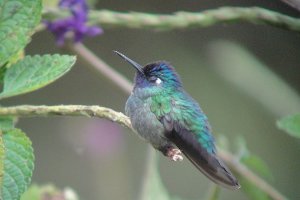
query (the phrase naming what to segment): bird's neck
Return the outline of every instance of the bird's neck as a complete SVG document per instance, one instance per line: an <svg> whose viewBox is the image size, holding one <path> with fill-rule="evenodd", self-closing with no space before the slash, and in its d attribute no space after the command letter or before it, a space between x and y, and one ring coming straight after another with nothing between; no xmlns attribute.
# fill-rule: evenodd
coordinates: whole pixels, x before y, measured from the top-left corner
<svg viewBox="0 0 300 200"><path fill-rule="evenodd" d="M155 89L148 87L150 88L144 88L134 87L133 92L132 90L133 95L134 95L141 99L146 99L150 97L159 96L168 96L175 92L175 89L169 88L163 88L157 89L159 88L153 88Z"/></svg>

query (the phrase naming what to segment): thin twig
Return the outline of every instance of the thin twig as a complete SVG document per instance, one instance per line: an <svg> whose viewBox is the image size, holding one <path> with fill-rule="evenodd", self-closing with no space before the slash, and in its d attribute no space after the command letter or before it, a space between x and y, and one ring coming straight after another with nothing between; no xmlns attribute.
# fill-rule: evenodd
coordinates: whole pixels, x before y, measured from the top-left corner
<svg viewBox="0 0 300 200"><path fill-rule="evenodd" d="M299 0L280 0L287 4L293 7L299 11L300 11L300 4Z"/></svg>
<svg viewBox="0 0 300 200"><path fill-rule="evenodd" d="M130 129L135 132L131 125L129 118L120 112L117 112L111 109L103 107L97 106L70 105L48 106L39 106L21 105L23 106L7 107L0 107L0 116L12 116L21 117L44 116L83 116L104 118L114 122L116 122ZM284 200L288 198L286 198L270 185L237 160L232 154L222 149L219 150L219 155L228 165L232 169L265 192L272 198L275 200Z"/></svg>
<svg viewBox="0 0 300 200"><path fill-rule="evenodd" d="M70 44L66 46L69 50L77 55L78 55L79 59L80 59L96 70L110 80L124 91L125 93L130 94L130 93L132 89L132 83L123 76L122 75L107 64L81 43L76 43L78 44Z"/></svg>
<svg viewBox="0 0 300 200"><path fill-rule="evenodd" d="M173 14L154 14L138 12L119 12L108 10L90 10L89 23L94 24L99 24L103 27L123 27L140 29L163 30L184 29L200 27L208 27L220 23L232 23L247 22L255 24L266 24L287 30L300 32L300 19L296 18L263 8L255 7L249 7L245 8L239 7L221 7L215 9L205 10L201 12L185 12L181 11ZM52 8L43 10L43 19L47 19L49 20L67 16L65 12L57 8ZM43 30L40 26L37 30Z"/></svg>

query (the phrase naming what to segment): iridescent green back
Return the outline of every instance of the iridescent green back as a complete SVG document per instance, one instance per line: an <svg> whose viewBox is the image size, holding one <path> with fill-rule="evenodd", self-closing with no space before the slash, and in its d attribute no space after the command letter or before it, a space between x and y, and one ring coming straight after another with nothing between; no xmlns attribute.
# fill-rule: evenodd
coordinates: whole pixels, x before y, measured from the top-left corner
<svg viewBox="0 0 300 200"><path fill-rule="evenodd" d="M150 109L164 125L167 129L176 128L179 130L182 129L188 130L190 133L195 135L202 148L206 149L207 152L211 153L215 153L214 139L211 133L211 129L206 116L202 111L199 106L197 102L185 92L181 90L176 89L176 91L170 89L165 91L159 95L151 96L151 102Z"/></svg>

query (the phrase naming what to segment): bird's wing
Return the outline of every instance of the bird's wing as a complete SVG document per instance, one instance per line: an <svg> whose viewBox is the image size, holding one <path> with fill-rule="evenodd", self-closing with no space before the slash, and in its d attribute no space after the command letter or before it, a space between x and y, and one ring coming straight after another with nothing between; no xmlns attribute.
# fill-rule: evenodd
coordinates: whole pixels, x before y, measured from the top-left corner
<svg viewBox="0 0 300 200"><path fill-rule="evenodd" d="M176 145L193 164L204 174L213 181L228 188L235 189L240 187L237 180L221 160L217 157L213 137L206 117L198 105L188 94L184 93L182 94L177 94L176 99L169 95L169 98L165 98L155 101L162 101L154 106L151 107L151 111L156 115L158 119L164 126L166 130L165 136Z"/></svg>

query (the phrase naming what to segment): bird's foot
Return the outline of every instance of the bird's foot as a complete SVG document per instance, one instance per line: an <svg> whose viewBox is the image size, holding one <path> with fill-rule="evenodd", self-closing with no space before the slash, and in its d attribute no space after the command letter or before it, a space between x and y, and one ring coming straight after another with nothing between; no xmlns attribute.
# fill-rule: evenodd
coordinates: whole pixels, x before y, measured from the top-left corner
<svg viewBox="0 0 300 200"><path fill-rule="evenodd" d="M182 161L183 159L182 153L179 149L175 148L172 148L168 149L168 150L166 154L166 156L170 158L171 160L176 161Z"/></svg>

